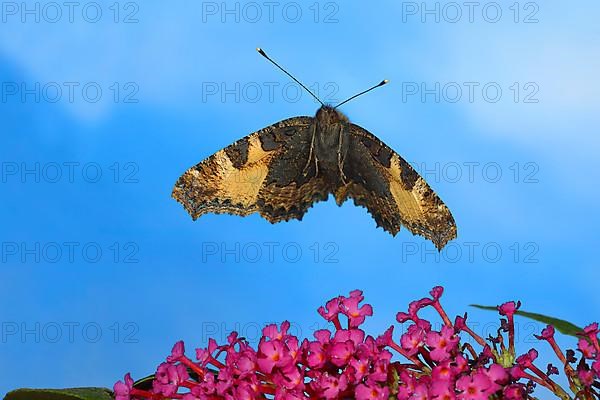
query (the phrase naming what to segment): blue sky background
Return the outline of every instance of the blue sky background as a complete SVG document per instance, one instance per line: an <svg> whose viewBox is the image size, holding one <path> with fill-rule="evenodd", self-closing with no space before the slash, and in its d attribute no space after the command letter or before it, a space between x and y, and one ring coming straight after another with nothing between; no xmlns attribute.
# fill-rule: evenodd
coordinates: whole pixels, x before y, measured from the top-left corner
<svg viewBox="0 0 600 400"><path fill-rule="evenodd" d="M470 303L494 304L520 298L525 309L566 318L581 325L598 320L598 211L600 84L595 73L600 69L600 5L595 1L518 3L518 17L511 2L498 2L503 16L494 24L495 10L482 1L469 22L468 8L456 22L455 10L440 2L440 16L407 13L413 5L402 2L276 2L272 19L264 3L238 4L239 14L225 14L221 2L147 1L138 3L122 3L100 2L101 19L93 24L94 13L87 2L79 3L70 22L66 7L59 21L47 2L39 3L40 23L18 3L3 2L0 29L2 208L0 283L0 395L17 387L110 386L128 370L137 378L150 374L178 339L185 339L190 350L205 344L210 333L222 341L233 328L254 340L261 325L290 319L302 337L323 326L315 309L329 298L360 287L376 311L366 328L376 335L394 321L395 313L436 285L446 286L444 302L451 314L463 313ZM298 100L287 78L254 52L258 45L310 86L339 101L387 77L392 84L342 107L351 120L373 132L418 168L451 209L457 221L459 236L437 260L431 243L402 231L395 239L378 228L365 210L346 203L340 209L331 201L315 205L302 221L272 225L255 215L245 218L211 215L194 222L169 195L176 178L189 167L246 134L290 116L314 114L318 105L305 93ZM434 95L409 95L406 90L422 83L433 89L436 82L447 89L436 103ZM495 315L472 310L469 317L481 332L497 319ZM519 346L525 352L532 344L533 324L521 320ZM39 103L31 93L22 98L22 84L33 90L40 83ZM470 103L465 81L479 84ZM78 82L71 102L65 82ZM99 102L91 102L94 86L103 89ZM491 102L495 86L503 90L498 102ZM221 85L234 90L238 83L240 91L223 96ZM456 85L463 87L463 97L454 103ZM65 91L52 103L56 85ZM94 82L85 98L80 88ZM72 242L75 250L71 261L67 245ZM256 4L263 15L254 23ZM40 176L24 174L37 166ZM270 99L267 85L277 85ZM492 86L485 98L480 88ZM92 263L97 248L103 255ZM103 175L93 183L97 168ZM56 165L63 177L55 179Z"/></svg>

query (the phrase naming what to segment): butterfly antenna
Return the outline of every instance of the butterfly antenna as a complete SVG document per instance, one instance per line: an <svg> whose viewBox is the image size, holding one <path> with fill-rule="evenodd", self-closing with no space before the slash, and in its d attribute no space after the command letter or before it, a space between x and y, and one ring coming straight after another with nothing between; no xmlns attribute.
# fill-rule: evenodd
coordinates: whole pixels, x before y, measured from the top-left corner
<svg viewBox="0 0 600 400"><path fill-rule="evenodd" d="M309 89L293 76L267 55L261 48L257 48L256 50L264 57L291 78L303 88L311 95L322 105L324 105L324 103Z"/></svg>
<svg viewBox="0 0 600 400"><path fill-rule="evenodd" d="M390 81L386 79L385 79L378 84L370 88L351 97L345 100L334 107L335 108L337 108L346 103L358 97L371 91L372 90L384 85L388 83Z"/></svg>

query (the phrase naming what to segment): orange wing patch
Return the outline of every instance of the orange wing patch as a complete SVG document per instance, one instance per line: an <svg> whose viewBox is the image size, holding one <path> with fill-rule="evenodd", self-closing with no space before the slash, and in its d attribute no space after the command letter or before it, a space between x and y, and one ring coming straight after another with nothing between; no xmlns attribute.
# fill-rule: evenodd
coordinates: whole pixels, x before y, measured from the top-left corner
<svg viewBox="0 0 600 400"><path fill-rule="evenodd" d="M395 201L398 206L398 210L402 216L404 220L419 220L423 215L423 211L413 191L414 187L409 189L402 182L397 179L397 177L401 176L402 170L399 163L398 157L395 153L391 159L391 165L388 172L390 176L390 191ZM419 180L423 180L420 177Z"/></svg>
<svg viewBox="0 0 600 400"><path fill-rule="evenodd" d="M256 204L259 193L269 172L269 165L273 157L280 152L277 150L263 151L258 135L248 137L248 158L246 164L239 169L235 167L223 149L215 154L215 163L208 169L212 169L213 175L211 177L217 189L215 194L222 200L240 204L244 207L248 208Z"/></svg>

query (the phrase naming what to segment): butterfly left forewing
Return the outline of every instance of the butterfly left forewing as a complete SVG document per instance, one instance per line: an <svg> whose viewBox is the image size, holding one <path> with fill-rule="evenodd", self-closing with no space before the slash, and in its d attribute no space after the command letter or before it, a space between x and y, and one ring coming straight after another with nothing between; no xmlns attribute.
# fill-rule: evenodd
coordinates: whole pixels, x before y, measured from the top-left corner
<svg viewBox="0 0 600 400"><path fill-rule="evenodd" d="M256 212L271 222L276 222L293 218L300 219L313 202L327 197L325 185L316 175L314 168L306 168L312 132L314 126L312 117L294 117L277 123L247 136L211 156L187 171L179 178L173 190L172 196L183 205L194 220L205 213L226 213L243 216Z"/></svg>
<svg viewBox="0 0 600 400"><path fill-rule="evenodd" d="M348 124L350 145L344 167L344 172L349 182L337 190L336 197L339 204L348 197L353 198L356 204L366 207L380 226L394 236L403 225L414 234L418 234L431 240L439 250L449 241L456 237L456 226L452 215L447 207L425 181L405 160L371 133L355 124Z"/></svg>

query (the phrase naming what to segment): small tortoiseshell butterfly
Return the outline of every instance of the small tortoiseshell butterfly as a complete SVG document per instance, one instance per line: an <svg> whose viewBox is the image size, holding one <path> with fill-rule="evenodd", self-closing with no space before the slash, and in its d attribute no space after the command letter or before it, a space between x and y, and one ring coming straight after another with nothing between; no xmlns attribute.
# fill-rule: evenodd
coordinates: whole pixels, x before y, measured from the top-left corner
<svg viewBox="0 0 600 400"><path fill-rule="evenodd" d="M449 240L455 239L457 231L454 219L447 207L425 181L406 161L374 135L363 128L350 122L337 108L348 101L386 83L386 81L356 95L334 107L324 104L308 89L270 58L259 47L258 52L274 64L304 88L322 104L314 117L302 116L286 119L246 136L189 169L176 182L172 196L185 207L194 220L205 213L228 213L243 216L256 212L272 223L294 218L300 220L314 202L327 199L330 193L334 195L338 206L351 197L356 205L366 207L380 227L395 236L403 225L414 234L419 234L432 241L440 251Z"/></svg>

